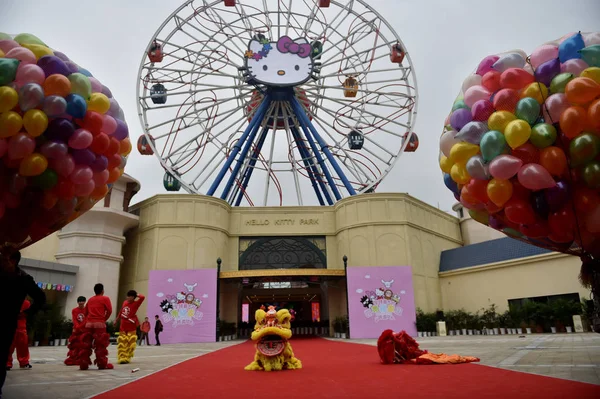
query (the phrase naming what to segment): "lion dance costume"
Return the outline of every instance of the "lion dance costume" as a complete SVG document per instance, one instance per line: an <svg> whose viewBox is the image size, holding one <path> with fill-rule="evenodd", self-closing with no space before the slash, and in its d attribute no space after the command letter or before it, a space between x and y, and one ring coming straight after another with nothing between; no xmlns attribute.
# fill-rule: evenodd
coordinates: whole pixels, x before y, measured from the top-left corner
<svg viewBox="0 0 600 399"><path fill-rule="evenodd" d="M419 349L418 343L404 331L396 333L388 329L383 332L379 338L377 344L378 353L383 364L454 364L474 362L478 362L480 358L466 356L439 354L428 353L428 351Z"/></svg>
<svg viewBox="0 0 600 399"><path fill-rule="evenodd" d="M72 333L68 341L68 350L67 359L63 362L69 366L75 365L79 365L79 353L82 348L82 336L84 332L85 328L85 308L81 308L78 306L72 309L72 316L73 328Z"/></svg>
<svg viewBox="0 0 600 399"><path fill-rule="evenodd" d="M258 371L273 371L298 369L302 368L301 361L295 357L289 341L292 335L291 328L291 313L286 309L281 309L276 312L274 307L270 306L267 312L261 309L257 310L255 314L256 324L251 336L251 339L256 342L256 350L254 360L252 363L245 367L245 370Z"/></svg>
<svg viewBox="0 0 600 399"><path fill-rule="evenodd" d="M108 362L108 347L110 343L110 337L106 330L106 322L112 313L112 306L109 298L101 294L98 294L89 299L85 309L85 317L86 315L85 327L81 336L81 348L79 352L79 365L81 370L87 370L92 363L91 358L92 349L94 350L95 356L94 364L100 369L113 369L113 365Z"/></svg>
<svg viewBox="0 0 600 399"><path fill-rule="evenodd" d="M136 314L139 307L146 297L140 294L136 297L140 299L129 302L131 301L125 300L123 303L120 314L120 328L117 343L117 358L119 364L125 364L130 363L137 345L137 337L136 332L139 325L139 321Z"/></svg>
<svg viewBox="0 0 600 399"><path fill-rule="evenodd" d="M21 368L29 367L30 356L28 346L28 340L26 320L26 315L25 311L30 308L31 304L28 300L24 300L19 313L17 321L17 327L12 344L10 348L6 366L8 368L13 368L13 354L16 348L18 362Z"/></svg>

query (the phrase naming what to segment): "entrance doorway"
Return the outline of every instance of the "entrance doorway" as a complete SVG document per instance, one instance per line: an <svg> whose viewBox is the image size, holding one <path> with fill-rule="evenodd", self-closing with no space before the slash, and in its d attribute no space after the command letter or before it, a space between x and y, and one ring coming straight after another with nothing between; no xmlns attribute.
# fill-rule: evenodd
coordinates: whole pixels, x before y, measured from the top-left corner
<svg viewBox="0 0 600 399"><path fill-rule="evenodd" d="M293 277L264 277L243 279L240 294L239 335L244 336L249 336L255 324L255 312L260 309L268 310L269 306L273 306L278 310L284 308L290 310L293 316L292 327L294 335L327 335L329 322L327 315L327 282L318 276L297 276Z"/></svg>

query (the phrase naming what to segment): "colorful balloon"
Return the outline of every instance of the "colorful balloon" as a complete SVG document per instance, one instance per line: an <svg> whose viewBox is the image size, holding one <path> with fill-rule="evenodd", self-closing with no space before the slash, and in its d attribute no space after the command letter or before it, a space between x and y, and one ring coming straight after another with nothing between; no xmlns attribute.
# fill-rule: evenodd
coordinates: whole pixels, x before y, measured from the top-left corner
<svg viewBox="0 0 600 399"><path fill-rule="evenodd" d="M94 203L106 195L110 186L121 176L132 147L123 112L109 89L61 52L54 51L38 38L30 34L21 34L14 37L0 33L0 246L10 245L21 248L34 242L55 231L93 207Z"/></svg>
<svg viewBox="0 0 600 399"><path fill-rule="evenodd" d="M531 190L542 190L556 186L556 182L547 170L542 165L530 163L523 166L518 173L518 180L521 185Z"/></svg>
<svg viewBox="0 0 600 399"><path fill-rule="evenodd" d="M504 132L507 144L513 149L518 147L524 144L529 140L531 133L531 128L529 124L525 121L520 119L516 119L508 123L506 127Z"/></svg>
<svg viewBox="0 0 600 399"><path fill-rule="evenodd" d="M523 164L522 160L513 156L509 155L498 155L490 164L489 169L490 173L495 179L506 180L510 179L518 173L521 168Z"/></svg>
<svg viewBox="0 0 600 399"><path fill-rule="evenodd" d="M489 162L501 154L508 150L508 147L504 136L501 132L497 131L488 131L482 138L480 144L480 148L483 158L485 162Z"/></svg>

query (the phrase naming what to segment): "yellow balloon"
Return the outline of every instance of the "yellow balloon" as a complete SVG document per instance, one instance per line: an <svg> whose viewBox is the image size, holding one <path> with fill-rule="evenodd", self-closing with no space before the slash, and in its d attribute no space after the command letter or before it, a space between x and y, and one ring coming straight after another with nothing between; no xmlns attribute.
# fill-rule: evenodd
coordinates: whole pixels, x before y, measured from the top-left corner
<svg viewBox="0 0 600 399"><path fill-rule="evenodd" d="M465 164L472 156L476 155L479 151L479 146L469 143L465 142L461 142L453 145L450 151L449 159L453 164L458 163Z"/></svg>
<svg viewBox="0 0 600 399"><path fill-rule="evenodd" d="M92 93L88 102L88 111L94 111L99 113L104 114L109 110L110 106L110 102L107 96L101 93Z"/></svg>
<svg viewBox="0 0 600 399"><path fill-rule="evenodd" d="M522 90L520 94L520 98L524 98L529 97L534 98L538 103L543 104L548 97L549 93L548 92L548 88L543 83L535 82L531 83Z"/></svg>
<svg viewBox="0 0 600 399"><path fill-rule="evenodd" d="M25 157L21 162L19 166L19 174L26 177L37 176L41 174L46 170L48 166L48 162L45 156L36 152Z"/></svg>
<svg viewBox="0 0 600 399"><path fill-rule="evenodd" d="M27 44L25 43L20 45L32 51L34 54L37 60L43 56L48 55L54 55L53 51L47 47L42 45L36 44Z"/></svg>
<svg viewBox="0 0 600 399"><path fill-rule="evenodd" d="M41 135L45 131L48 126L48 117L42 110L32 109L27 111L23 117L23 124L25 128L29 135L33 137L37 137Z"/></svg>
<svg viewBox="0 0 600 399"><path fill-rule="evenodd" d="M7 111L0 114L0 138L7 138L16 135L21 129L23 125L23 121L20 115L13 111Z"/></svg>
<svg viewBox="0 0 600 399"><path fill-rule="evenodd" d="M456 183L461 184L467 184L471 179L470 175L468 173L465 165L463 164L458 164L458 163L453 165L450 174L451 177Z"/></svg>
<svg viewBox="0 0 600 399"><path fill-rule="evenodd" d="M581 72L580 77L586 77L591 79L600 84L600 68L598 67L589 67Z"/></svg>
<svg viewBox="0 0 600 399"><path fill-rule="evenodd" d="M0 112L4 112L12 110L18 103L18 92L11 87L7 86L2 86L0 89Z"/></svg>
<svg viewBox="0 0 600 399"><path fill-rule="evenodd" d="M5 54L1 49L0 52L0 58L4 58Z"/></svg>
<svg viewBox="0 0 600 399"><path fill-rule="evenodd" d="M490 130L494 130L499 131L503 133L507 125L512 121L516 119L516 117L513 113L506 111L498 111L489 116L488 122L488 126Z"/></svg>
<svg viewBox="0 0 600 399"><path fill-rule="evenodd" d="M508 180L491 179L488 183L487 188L487 193L488 197L493 203L499 207L502 207L511 197L513 193L513 184Z"/></svg>
<svg viewBox="0 0 600 399"><path fill-rule="evenodd" d="M506 127L504 134L507 144L513 149L518 147L524 144L529 140L531 133L531 127L527 121L519 119L510 122Z"/></svg>
<svg viewBox="0 0 600 399"><path fill-rule="evenodd" d="M450 173L453 164L450 160L450 159L443 155L439 162L440 167L442 171L446 173Z"/></svg>

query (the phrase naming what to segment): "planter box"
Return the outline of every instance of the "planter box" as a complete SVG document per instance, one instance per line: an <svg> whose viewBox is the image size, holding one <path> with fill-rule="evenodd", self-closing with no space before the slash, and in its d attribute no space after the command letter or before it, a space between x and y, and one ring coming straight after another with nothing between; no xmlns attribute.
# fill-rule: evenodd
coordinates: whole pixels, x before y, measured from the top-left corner
<svg viewBox="0 0 600 399"><path fill-rule="evenodd" d="M493 328L493 335L498 335L499 333L499 328Z"/></svg>
<svg viewBox="0 0 600 399"><path fill-rule="evenodd" d="M336 332L334 334L335 339L336 338L340 338L340 333Z"/></svg>
<svg viewBox="0 0 600 399"><path fill-rule="evenodd" d="M567 326L566 328L566 332L568 333L572 333L573 331L571 326Z"/></svg>
<svg viewBox="0 0 600 399"><path fill-rule="evenodd" d="M500 334L501 335L506 335L506 329L504 328L499 328Z"/></svg>
<svg viewBox="0 0 600 399"><path fill-rule="evenodd" d="M34 341L34 345L32 346L37 347L39 346L39 341Z"/></svg>
<svg viewBox="0 0 600 399"><path fill-rule="evenodd" d="M462 329L462 335L467 335L467 329Z"/></svg>
<svg viewBox="0 0 600 399"><path fill-rule="evenodd" d="M67 339L61 339L60 341L60 345L62 346L66 346L67 342Z"/></svg>
<svg viewBox="0 0 600 399"><path fill-rule="evenodd" d="M473 335L473 330L467 330L467 335Z"/></svg>
<svg viewBox="0 0 600 399"><path fill-rule="evenodd" d="M530 328L526 328L526 333L528 334L532 334L532 329Z"/></svg>
<svg viewBox="0 0 600 399"><path fill-rule="evenodd" d="M341 337L341 339L346 339L346 333L340 333Z"/></svg>
<svg viewBox="0 0 600 399"><path fill-rule="evenodd" d="M551 332L552 334L556 334L557 330L557 328L555 327L551 327Z"/></svg>

